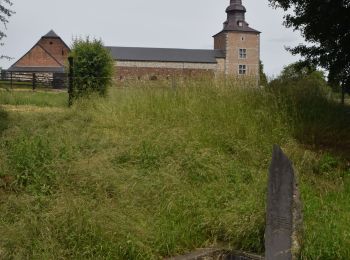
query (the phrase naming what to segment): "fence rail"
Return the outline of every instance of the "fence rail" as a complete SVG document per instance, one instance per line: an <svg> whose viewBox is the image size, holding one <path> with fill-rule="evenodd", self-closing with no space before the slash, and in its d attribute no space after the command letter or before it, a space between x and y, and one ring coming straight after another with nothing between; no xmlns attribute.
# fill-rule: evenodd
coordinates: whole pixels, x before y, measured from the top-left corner
<svg viewBox="0 0 350 260"><path fill-rule="evenodd" d="M29 86L34 89L42 87L47 87L51 88L60 89L67 88L68 84L68 75L65 73L41 73L19 72L11 72L2 70L1 73L1 83L7 85L11 87L20 85L23 86Z"/></svg>

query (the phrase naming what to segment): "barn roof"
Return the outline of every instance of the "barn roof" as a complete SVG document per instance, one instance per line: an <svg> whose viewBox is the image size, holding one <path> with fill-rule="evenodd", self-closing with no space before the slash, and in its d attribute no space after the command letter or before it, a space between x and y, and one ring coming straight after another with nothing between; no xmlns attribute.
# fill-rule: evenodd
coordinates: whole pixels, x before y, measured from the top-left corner
<svg viewBox="0 0 350 260"><path fill-rule="evenodd" d="M147 61L170 62L200 63L217 63L216 58L225 58L225 53L221 50L212 50L190 49L181 49L159 48L151 48L129 47L112 47L108 46L110 47L105 47L111 52L113 59L121 61Z"/></svg>
<svg viewBox="0 0 350 260"><path fill-rule="evenodd" d="M52 30L50 30L46 35L42 36L42 38L61 38Z"/></svg>

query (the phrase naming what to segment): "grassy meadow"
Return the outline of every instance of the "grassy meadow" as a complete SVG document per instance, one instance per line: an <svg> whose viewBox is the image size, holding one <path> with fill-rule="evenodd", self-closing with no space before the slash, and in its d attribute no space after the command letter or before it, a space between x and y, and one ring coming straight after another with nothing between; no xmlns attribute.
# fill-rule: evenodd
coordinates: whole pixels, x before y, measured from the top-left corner
<svg viewBox="0 0 350 260"><path fill-rule="evenodd" d="M305 233L301 259L350 259L350 107L341 107L328 90L308 81L264 89L236 86L231 82L197 81L180 82L175 89L164 82L138 82L131 86L111 89L107 99L95 98L78 102L68 110L66 93L11 91L0 91L0 259L158 259L188 252L199 247L220 246L263 254L264 249L265 201L267 186L267 175L273 144L279 144L294 163L300 185L303 207Z"/></svg>

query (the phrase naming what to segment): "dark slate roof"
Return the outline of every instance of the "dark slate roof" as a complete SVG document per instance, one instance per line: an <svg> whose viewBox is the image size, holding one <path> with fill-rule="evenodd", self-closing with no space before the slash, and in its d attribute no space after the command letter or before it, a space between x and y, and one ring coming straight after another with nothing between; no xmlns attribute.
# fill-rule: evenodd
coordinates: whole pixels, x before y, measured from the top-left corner
<svg viewBox="0 0 350 260"><path fill-rule="evenodd" d="M129 47L105 47L111 52L112 56L115 60L124 61L149 61L172 62L202 63L217 63L216 58L224 58L225 56L224 52L220 50L210 50L188 49L180 49L158 48L151 48Z"/></svg>
<svg viewBox="0 0 350 260"><path fill-rule="evenodd" d="M6 71L11 72L20 72L37 73L63 73L65 72L65 68L63 67L18 67L12 66Z"/></svg>
<svg viewBox="0 0 350 260"><path fill-rule="evenodd" d="M42 38L61 38L52 30L50 30L46 35L42 36Z"/></svg>

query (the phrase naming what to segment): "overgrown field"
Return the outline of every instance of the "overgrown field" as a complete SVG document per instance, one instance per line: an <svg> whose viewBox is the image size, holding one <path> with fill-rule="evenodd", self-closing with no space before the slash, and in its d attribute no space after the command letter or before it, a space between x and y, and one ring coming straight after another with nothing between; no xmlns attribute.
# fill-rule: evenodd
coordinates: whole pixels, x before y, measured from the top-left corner
<svg viewBox="0 0 350 260"><path fill-rule="evenodd" d="M191 251L196 248L217 245L259 253L264 253L265 199L267 187L267 175L273 144L279 144L293 161L300 184L304 210L305 232L302 259L350 259L350 108L338 106L327 90L307 81L271 89L239 88L227 83L197 81L178 84L177 88L160 87L161 83L139 83L133 87L112 89L107 99L96 98L79 102L70 109L66 108L66 94L46 93L0 92L0 116L0 259L158 259Z"/></svg>

